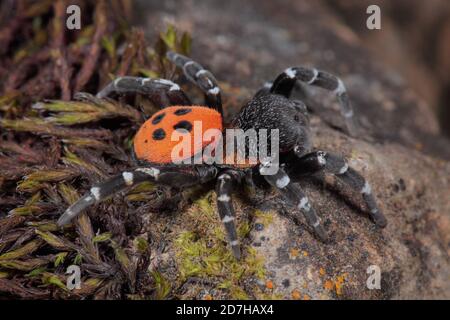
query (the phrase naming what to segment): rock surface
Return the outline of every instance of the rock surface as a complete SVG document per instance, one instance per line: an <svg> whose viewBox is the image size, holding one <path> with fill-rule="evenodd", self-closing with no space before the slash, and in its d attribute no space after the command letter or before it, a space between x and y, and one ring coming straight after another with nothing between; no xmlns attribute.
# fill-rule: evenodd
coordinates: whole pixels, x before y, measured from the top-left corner
<svg viewBox="0 0 450 320"><path fill-rule="evenodd" d="M259 283L262 291L283 298L324 299L337 298L360 299L450 298L450 162L450 143L440 135L438 124L431 110L408 86L408 82L393 70L380 64L363 47L359 38L339 21L327 5L319 1L285 1L276 2L246 1L189 1L181 3L170 1L141 2L146 9L142 21L151 37L166 22L174 23L179 29L191 31L194 39L192 56L213 72L222 84L228 119L266 80L272 79L286 67L297 65L311 65L341 76L350 94L360 126L359 138L350 138L339 129L341 124L333 97L319 90L310 90L310 106L313 110L312 123L316 147L344 154L351 164L369 180L389 223L385 230L376 229L363 212L364 208L357 194L345 193L352 201L344 201L332 191L334 182L327 176L327 185L307 180L301 182L321 217L331 238L329 245L319 242L308 231L302 219L292 219L298 214L287 209L277 195L267 190L258 192L252 204L241 200L237 206L240 224L250 218L252 226L244 242L246 252L254 248L263 261L266 282ZM199 225L190 213L167 217L157 217L162 221L155 225L149 223L148 229L159 245L152 255L153 263L169 280L181 270L174 259L179 249L172 239L183 230ZM209 282L208 277L191 280L196 283L179 296L185 298L211 296L215 299L231 297L217 292L215 284ZM381 274L381 290L369 290L366 285L370 265L380 266ZM267 212L252 216L255 207ZM167 224L168 233L161 233L161 224Z"/></svg>

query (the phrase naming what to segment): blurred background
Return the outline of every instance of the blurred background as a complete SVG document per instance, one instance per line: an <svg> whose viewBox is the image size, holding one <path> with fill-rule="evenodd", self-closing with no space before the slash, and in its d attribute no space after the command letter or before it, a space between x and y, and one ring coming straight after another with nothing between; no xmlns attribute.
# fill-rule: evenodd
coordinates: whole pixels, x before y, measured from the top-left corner
<svg viewBox="0 0 450 320"><path fill-rule="evenodd" d="M322 15L328 16L331 25L335 24L334 20L350 28L359 38L361 44L371 52L373 58L368 57L388 66L402 75L413 89L419 94L438 117L441 128L450 137L450 2L446 0L432 0L428 1L414 0L329 0L309 1L283 0L270 4L271 1L225 1L172 1L137 1L136 22L145 26L148 34L155 32L165 22L169 22L191 31L195 38L195 34L207 35L207 39L196 39L196 43L217 42L222 45L232 35L241 36L240 45L244 46L260 41L274 41L277 32L292 31L305 28L305 21L299 11L307 12L316 10L312 19ZM366 8L374 3L381 8L382 30L368 30L366 26L367 15ZM251 30L257 28L255 21L266 22L270 29L266 30L268 39L262 39L260 35L254 34ZM296 43L285 44L279 50L292 50ZM295 20L296 13L299 18L294 26L289 19ZM261 39L251 39L252 33ZM243 37L244 33L248 38L246 43ZM235 23L229 23L230 19L235 19ZM245 22L247 16L254 16L249 19ZM270 25L275 22L275 26Z"/></svg>
<svg viewBox="0 0 450 320"><path fill-rule="evenodd" d="M339 0L327 2L351 29L358 33L366 46L378 57L404 75L417 92L424 98L437 114L442 128L446 135L450 135L450 2L445 0L422 1L418 0L374 1ZM371 4L378 4L382 10L382 32L372 32L365 28L365 16L360 14Z"/></svg>

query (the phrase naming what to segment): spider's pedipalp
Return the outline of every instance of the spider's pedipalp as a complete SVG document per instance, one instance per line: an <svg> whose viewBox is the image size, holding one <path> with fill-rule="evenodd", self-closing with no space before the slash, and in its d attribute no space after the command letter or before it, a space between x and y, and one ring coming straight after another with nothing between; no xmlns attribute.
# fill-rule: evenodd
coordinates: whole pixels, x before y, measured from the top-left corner
<svg viewBox="0 0 450 320"><path fill-rule="evenodd" d="M241 255L240 247L237 234L235 222L235 213L232 201L232 195L231 197L233 182L234 180L232 175L226 172L219 175L216 185L217 203L219 216L224 226L234 257L239 260Z"/></svg>
<svg viewBox="0 0 450 320"><path fill-rule="evenodd" d="M360 193L367 205L370 216L379 227L383 228L387 225L387 221L380 209L378 208L369 183L364 178L364 177L348 165L347 161L342 157L329 153L321 151L316 151L300 157L295 163L288 164L289 173L290 172L295 175L302 175L313 174L321 170L324 170L333 174L339 179L356 191ZM324 160L319 159L323 156Z"/></svg>
<svg viewBox="0 0 450 320"><path fill-rule="evenodd" d="M331 74L314 68L298 67L292 67L287 69L277 77L272 86L270 92L275 94L279 94L289 98L295 85L295 81L300 81L306 84L316 86L331 91L336 95L340 105L341 110L341 114L345 120L347 129L351 136L355 134L356 125L353 116L353 110L343 81L339 78Z"/></svg>
<svg viewBox="0 0 450 320"><path fill-rule="evenodd" d="M186 77L197 86L200 88L205 95L205 101L207 106L214 109L218 110L222 115L222 109L221 94L219 86L216 79L211 72L205 69L198 63L183 55L176 53L172 51L167 51L167 58L174 63L174 64L182 69Z"/></svg>
<svg viewBox="0 0 450 320"><path fill-rule="evenodd" d="M135 94L137 93L146 95L155 104L162 108L172 105L191 105L192 103L177 84L169 80L156 78L147 78L126 76L124 77L119 77L112 81L99 92L96 94L97 98L104 98L109 96L112 94Z"/></svg>
<svg viewBox="0 0 450 320"><path fill-rule="evenodd" d="M295 206L304 216L307 222L313 229L315 233L322 241L327 242L327 236L325 230L321 224L320 219L317 215L308 198L298 184L293 183L287 174L281 167L275 175L264 175L264 177L269 184L278 189L291 206ZM261 165L260 170L263 170Z"/></svg>

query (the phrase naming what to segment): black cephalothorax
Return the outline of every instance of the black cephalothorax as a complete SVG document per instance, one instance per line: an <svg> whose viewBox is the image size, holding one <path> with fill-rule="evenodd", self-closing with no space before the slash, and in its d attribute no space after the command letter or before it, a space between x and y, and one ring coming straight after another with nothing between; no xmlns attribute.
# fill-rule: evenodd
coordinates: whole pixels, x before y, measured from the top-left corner
<svg viewBox="0 0 450 320"><path fill-rule="evenodd" d="M113 194L143 181L149 181L178 188L185 188L212 181L216 181L217 204L219 216L224 225L233 254L239 260L241 253L235 223L235 214L232 201L233 190L237 184L252 182L248 178L249 170L260 174L270 185L279 190L288 204L303 214L307 222L321 240L325 241L328 237L310 201L298 183L299 177L320 172L327 172L333 174L346 185L360 193L367 205L371 219L380 227L385 227L387 223L385 218L376 203L369 184L360 174L350 167L344 158L324 151L314 149L311 138L307 108L302 101L288 99L297 81L323 88L336 94L341 107L341 114L345 119L348 132L353 133L355 128L352 108L343 82L338 78L328 73L314 69L299 67L293 67L287 69L277 77L273 83L268 83L246 104L232 121L231 126L245 130L252 129L278 129L280 152L285 160L275 174L265 175L270 163L259 163L243 168L238 166L208 165L183 165L149 163L137 158L137 167L121 173L107 181L92 187L89 192L68 208L58 221L59 225L67 224L84 209L93 204L101 201ZM132 77L119 77L97 94L100 99L113 94L138 93L147 95L153 102L163 108L171 106L187 106L175 111L181 114L189 112L191 101L177 84L169 80ZM170 51L167 56L169 60L182 69L186 77L203 91L205 98L205 106L216 110L222 114L222 106L220 90L217 82L212 74L197 63L186 57Z"/></svg>

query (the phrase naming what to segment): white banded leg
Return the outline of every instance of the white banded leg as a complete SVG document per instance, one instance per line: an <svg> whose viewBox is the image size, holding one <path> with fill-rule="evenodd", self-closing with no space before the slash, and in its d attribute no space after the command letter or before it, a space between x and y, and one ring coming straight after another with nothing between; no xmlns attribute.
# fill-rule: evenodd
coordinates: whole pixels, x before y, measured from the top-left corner
<svg viewBox="0 0 450 320"><path fill-rule="evenodd" d="M382 228L386 227L387 221L384 215L377 205L376 201L369 184L359 173L352 168L347 166L343 166L340 173L336 173L337 177L347 184L352 188L360 192L363 198L367 205L369 212L370 216L377 226Z"/></svg>
<svg viewBox="0 0 450 320"><path fill-rule="evenodd" d="M288 98L289 98L294 87L296 81L300 81L306 84L316 86L331 91L336 95L340 105L341 113L345 120L348 132L353 135L355 132L355 121L353 117L353 109L344 84L341 79L327 72L312 68L300 67L292 67L287 69L276 78L270 90L271 93L280 94Z"/></svg>
<svg viewBox="0 0 450 320"><path fill-rule="evenodd" d="M377 205L369 184L362 175L348 165L347 161L342 157L322 151L316 151L305 155L298 159L294 164L289 166L289 171L296 175L312 174L321 170L324 170L333 174L347 185L361 194L368 207L370 216L375 223L380 227L384 228L387 224L387 220Z"/></svg>
<svg viewBox="0 0 450 320"><path fill-rule="evenodd" d="M68 224L73 219L83 210L95 203L102 201L109 196L135 184L148 180L148 174L134 170L132 171L126 171L113 177L105 182L101 183L90 188L89 192L82 197L70 206L57 221L58 226L62 226Z"/></svg>
<svg viewBox="0 0 450 320"><path fill-rule="evenodd" d="M207 106L214 109L218 111L222 114L221 92L219 87L217 81L211 72L205 69L198 63L183 55L170 51L167 54L167 58L174 63L174 64L182 69L186 77L197 86L200 88L205 95L205 101Z"/></svg>
<svg viewBox="0 0 450 320"><path fill-rule="evenodd" d="M235 213L232 202L232 196L233 176L230 174L225 172L225 173L219 175L216 186L217 202L219 216L224 226L227 236L229 242L231 247L232 252L235 258L239 260L241 255L240 247L236 229L235 220Z"/></svg>
<svg viewBox="0 0 450 320"><path fill-rule="evenodd" d="M62 226L68 223L74 218L83 210L95 203L101 202L110 196L116 193L143 181L151 181L155 183L176 187L188 187L197 184L203 183L212 179L216 176L217 170L213 167L204 166L193 169L185 169L178 167L142 167L132 170L123 172L115 176L104 182L90 188L89 192L82 197L69 207L57 221L58 226Z"/></svg>
<svg viewBox="0 0 450 320"><path fill-rule="evenodd" d="M192 105L189 99L177 84L169 80L154 78L147 78L126 76L124 77L119 77L110 83L95 95L99 98L104 98L109 96L112 94L123 94L136 93L148 96L151 101L162 108L172 105Z"/></svg>
<svg viewBox="0 0 450 320"><path fill-rule="evenodd" d="M327 241L327 236L325 230L321 224L320 219L317 215L308 198L299 185L292 182L290 178L281 167L275 175L263 175L267 182L274 187L277 188L290 205L295 206L304 216L307 222L313 229L316 235L323 241ZM264 165L261 165L260 169L261 175L264 170Z"/></svg>

